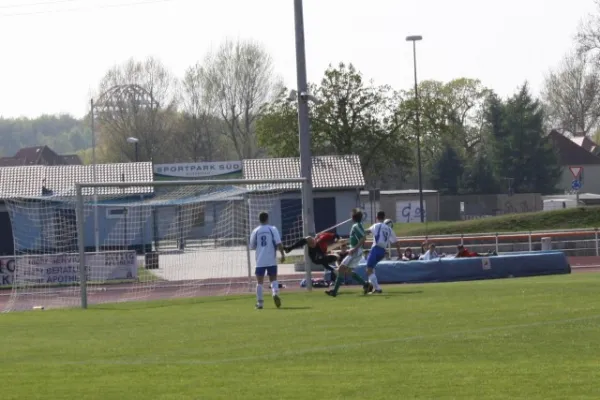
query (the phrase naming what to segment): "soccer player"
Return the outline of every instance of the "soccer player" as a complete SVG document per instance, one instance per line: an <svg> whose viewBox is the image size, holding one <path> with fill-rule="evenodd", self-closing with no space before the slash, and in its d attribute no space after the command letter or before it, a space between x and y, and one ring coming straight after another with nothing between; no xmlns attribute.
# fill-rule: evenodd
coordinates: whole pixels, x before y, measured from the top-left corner
<svg viewBox="0 0 600 400"><path fill-rule="evenodd" d="M335 282L338 279L334 269L330 264L335 264L339 257L333 254L328 254L328 249L331 244L336 243L339 239L338 235L328 232L317 234L314 238L310 236L299 240L291 246L284 247L285 252L288 253L295 249L298 249L308 245L308 254L313 263L322 266L331 273L331 280Z"/></svg>
<svg viewBox="0 0 600 400"><path fill-rule="evenodd" d="M281 254L281 262L285 262L285 256L283 246L277 228L268 224L269 218L268 213L262 211L259 215L260 225L253 230L250 237L250 248L256 251L256 264L255 273L257 281L256 292L257 303L256 304L256 309L263 309L264 300L263 299L263 286L265 273L269 276L272 290L272 297L277 308L281 307L281 300L279 296L279 285L277 281L277 249Z"/></svg>
<svg viewBox="0 0 600 400"><path fill-rule="evenodd" d="M357 273L352 270L359 264L362 258L362 250L366 237L365 231L362 223L363 215L361 210L357 209L352 209L351 217L354 223L351 229L349 241L350 248L340 264L338 271L338 275L333 289L325 292L328 296L336 297L340 286L346 274L351 274L352 278L364 286L363 287L364 294L367 294L369 290L369 284L362 279Z"/></svg>
<svg viewBox="0 0 600 400"><path fill-rule="evenodd" d="M376 216L377 222L369 228L366 232L373 234L373 243L367 259L367 272L368 280L373 286L373 293L377 294L381 294L382 290L378 282L375 272L376 265L385 257L388 244L395 244L399 255L401 254L400 244L393 230L385 222L385 211L379 211Z"/></svg>

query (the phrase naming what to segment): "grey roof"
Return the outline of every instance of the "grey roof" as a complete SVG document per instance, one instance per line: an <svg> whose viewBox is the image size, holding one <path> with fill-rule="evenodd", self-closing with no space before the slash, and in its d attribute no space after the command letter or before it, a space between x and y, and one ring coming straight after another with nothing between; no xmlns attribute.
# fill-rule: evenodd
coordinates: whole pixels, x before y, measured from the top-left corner
<svg viewBox="0 0 600 400"><path fill-rule="evenodd" d="M75 183L90 183L94 181L93 165L77 165L43 166L35 166L5 167L0 169L0 199L5 199L23 197L42 197L42 186L51 191L54 196L70 196L75 195ZM138 163L96 164L96 182L153 182L152 162ZM117 188L99 188L97 193L101 195L150 193L153 191L152 187L130 187L125 189ZM84 194L93 194L93 188L84 189Z"/></svg>
<svg viewBox="0 0 600 400"><path fill-rule="evenodd" d="M561 166L576 165L600 165L600 157L597 156L571 140L556 130L552 130L549 134L549 138L551 139L558 154L559 162Z"/></svg>
<svg viewBox="0 0 600 400"><path fill-rule="evenodd" d="M353 189L365 187L365 182L359 158L357 155L332 155L330 156L316 156L312 158L312 177L313 189ZM243 161L243 174L245 179L263 179L296 178L300 177L300 158L267 158L265 159L251 159ZM282 184L277 187L289 189L295 189L299 188L299 184Z"/></svg>

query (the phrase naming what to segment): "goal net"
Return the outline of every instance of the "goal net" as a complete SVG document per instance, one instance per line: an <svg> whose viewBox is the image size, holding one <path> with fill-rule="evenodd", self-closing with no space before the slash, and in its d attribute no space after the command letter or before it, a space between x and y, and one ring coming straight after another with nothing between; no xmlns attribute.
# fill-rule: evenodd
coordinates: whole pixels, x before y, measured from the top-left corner
<svg viewBox="0 0 600 400"><path fill-rule="evenodd" d="M79 307L85 303L91 304L221 295L248 292L254 279L255 255L248 245L250 232L258 225L258 215L262 210L269 213L270 223L279 229L284 244L290 244L303 237L302 200L302 180L288 179L270 182L236 180L226 181L173 181L107 185L94 188L82 185L80 198L75 190L50 196L7 200L7 206L13 229L15 256L1 265L12 265L4 272L10 274L0 294L0 311L25 310L40 307L48 308ZM302 249L288 254L285 263L279 266L279 283L297 285L306 275L295 264L304 262ZM82 249L85 269L80 268Z"/></svg>

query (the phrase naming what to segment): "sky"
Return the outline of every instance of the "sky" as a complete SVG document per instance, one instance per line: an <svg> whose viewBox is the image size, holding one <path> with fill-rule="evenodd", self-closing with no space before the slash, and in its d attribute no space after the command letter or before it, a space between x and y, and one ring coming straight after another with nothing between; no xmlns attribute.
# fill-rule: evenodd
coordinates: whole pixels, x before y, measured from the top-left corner
<svg viewBox="0 0 600 400"><path fill-rule="evenodd" d="M293 0L0 0L0 117L34 117L42 114L67 113L80 117L89 111L89 102L108 68L132 58L142 60L149 56L157 57L178 77L226 39L251 39L261 42L272 56L276 73L281 76L288 87L295 87L296 75ZM461 77L476 78L505 98L527 80L535 94L539 93L546 75L573 46L573 39L581 20L597 10L593 0L511 0L497 1L475 0L304 0L306 58L309 82L318 82L329 64L351 62L368 78L379 84L388 84L397 89L409 89L414 83L412 46L404 40L407 35L420 34L424 38L417 46L418 80L431 79L446 81Z"/></svg>

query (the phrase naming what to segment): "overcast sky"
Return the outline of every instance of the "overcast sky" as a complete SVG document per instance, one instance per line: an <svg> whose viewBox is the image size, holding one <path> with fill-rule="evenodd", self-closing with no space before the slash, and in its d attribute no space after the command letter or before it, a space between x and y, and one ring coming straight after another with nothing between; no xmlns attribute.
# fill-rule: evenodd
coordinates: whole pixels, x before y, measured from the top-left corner
<svg viewBox="0 0 600 400"><path fill-rule="evenodd" d="M295 64L293 0L0 0L0 42L2 46L0 61L0 116L9 117L65 112L80 117L87 111L90 95L108 68L131 57L142 59L150 55L157 57L178 76L226 38L248 38L262 42L273 57L276 69L289 87L295 83ZM474 0L304 0L308 73L309 81L318 81L329 63L353 62L366 77L398 89L409 88L413 83L412 48L404 39L408 34L421 34L425 39L418 44L419 79L448 80L459 77L477 78L503 96L509 95L526 79L537 94L550 67L557 66L563 54L572 48L574 34L581 19L596 9L593 0L512 0L496 1Z"/></svg>

